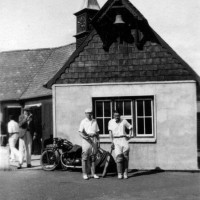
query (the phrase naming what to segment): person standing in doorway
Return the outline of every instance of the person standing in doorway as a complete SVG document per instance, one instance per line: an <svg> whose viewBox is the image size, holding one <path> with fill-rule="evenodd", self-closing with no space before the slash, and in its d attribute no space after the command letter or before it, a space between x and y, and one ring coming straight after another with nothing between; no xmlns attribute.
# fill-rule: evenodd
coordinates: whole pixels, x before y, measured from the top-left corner
<svg viewBox="0 0 200 200"><path fill-rule="evenodd" d="M17 157L19 162L18 167L18 169L21 169L23 161L23 157L20 151L16 148L16 144L18 140L19 136L19 127L18 123L14 120L14 117L15 116L11 115L9 117L9 122L7 127L9 135L9 144L11 152L12 155Z"/></svg>
<svg viewBox="0 0 200 200"><path fill-rule="evenodd" d="M91 176L96 179L99 179L99 176L96 175L95 170L95 159L97 151L99 147L99 128L97 122L93 117L92 113L92 109L87 109L86 108L85 113L86 118L81 121L79 129L80 136L82 137L82 168L83 178L84 180L88 180L89 179L88 175L90 168L91 170Z"/></svg>
<svg viewBox="0 0 200 200"><path fill-rule="evenodd" d="M19 116L19 129L21 137L19 141L19 149L22 154L23 154L23 149L25 146L26 154L26 158L27 166L28 168L32 167L31 163L31 159L32 141L32 134L34 133L34 129L33 116L31 112L30 113L30 109L26 108L25 108L22 115Z"/></svg>
<svg viewBox="0 0 200 200"><path fill-rule="evenodd" d="M127 120L121 118L119 111L117 111L115 110L113 114L114 118L109 121L108 128L110 135L112 144L112 148L113 146L115 150L116 161L117 165L118 177L120 179L124 178L125 179L129 178L128 177L128 173L129 153L129 144L128 140L129 140L132 134L132 125L129 124ZM128 136L126 132L126 131L126 127L129 131Z"/></svg>

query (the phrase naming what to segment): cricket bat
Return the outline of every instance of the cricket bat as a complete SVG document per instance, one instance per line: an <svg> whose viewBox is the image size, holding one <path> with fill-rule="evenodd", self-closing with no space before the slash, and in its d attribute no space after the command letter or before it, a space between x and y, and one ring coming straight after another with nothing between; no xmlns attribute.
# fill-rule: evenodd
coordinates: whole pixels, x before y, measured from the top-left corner
<svg viewBox="0 0 200 200"><path fill-rule="evenodd" d="M111 147L110 153L108 155L106 159L106 161L103 172L102 177L105 177L107 173L108 165L109 167L110 159L112 154L113 148Z"/></svg>

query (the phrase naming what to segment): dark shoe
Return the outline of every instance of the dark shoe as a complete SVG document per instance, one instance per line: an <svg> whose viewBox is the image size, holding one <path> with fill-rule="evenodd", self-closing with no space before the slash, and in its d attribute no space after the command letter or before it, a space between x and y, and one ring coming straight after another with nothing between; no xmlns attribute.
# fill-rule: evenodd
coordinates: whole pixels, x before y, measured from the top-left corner
<svg viewBox="0 0 200 200"><path fill-rule="evenodd" d="M31 164L27 164L27 168L31 168L33 166Z"/></svg>
<svg viewBox="0 0 200 200"><path fill-rule="evenodd" d="M17 169L21 169L22 167L20 163L17 168Z"/></svg>

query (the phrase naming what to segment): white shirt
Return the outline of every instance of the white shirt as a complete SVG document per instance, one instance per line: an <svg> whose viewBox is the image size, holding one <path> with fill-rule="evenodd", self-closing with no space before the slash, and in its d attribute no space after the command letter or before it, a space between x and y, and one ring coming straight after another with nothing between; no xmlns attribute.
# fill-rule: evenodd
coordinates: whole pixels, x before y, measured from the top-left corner
<svg viewBox="0 0 200 200"><path fill-rule="evenodd" d="M18 123L13 120L10 120L8 124L8 133L11 133L9 134L14 133L19 133L19 127Z"/></svg>
<svg viewBox="0 0 200 200"><path fill-rule="evenodd" d="M127 120L123 119L119 119L121 120L117 123L116 123L115 119L111 119L109 122L108 127L108 129L110 132L111 130L114 137L116 136L117 137L121 136L126 135L125 128L130 129L128 130L132 129L132 125L129 124Z"/></svg>
<svg viewBox="0 0 200 200"><path fill-rule="evenodd" d="M99 132L99 128L96 120L94 119L90 120L87 118L86 118L82 120L80 124L79 131L79 132L83 132L85 129L85 131L88 135L92 135L98 132Z"/></svg>

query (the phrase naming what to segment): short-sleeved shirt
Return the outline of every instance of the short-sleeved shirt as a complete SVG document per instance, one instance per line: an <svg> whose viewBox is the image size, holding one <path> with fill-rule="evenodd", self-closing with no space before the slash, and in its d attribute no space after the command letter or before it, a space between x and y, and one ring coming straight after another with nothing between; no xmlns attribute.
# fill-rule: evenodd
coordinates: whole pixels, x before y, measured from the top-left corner
<svg viewBox="0 0 200 200"><path fill-rule="evenodd" d="M82 120L80 124L79 131L79 132L83 132L84 129L88 135L92 135L98 132L99 132L99 128L96 120L94 119L90 120L87 118L86 118Z"/></svg>
<svg viewBox="0 0 200 200"><path fill-rule="evenodd" d="M11 120L8 124L8 133L11 133L9 134L14 133L19 133L19 127L18 123L13 120Z"/></svg>
<svg viewBox="0 0 200 200"><path fill-rule="evenodd" d="M130 129L128 130L132 129L132 125L128 123L128 121L124 119L120 119L120 120L117 124L115 120L116 119L112 119L109 121L108 128L108 129L110 132L111 130L114 137L118 137L121 136L126 135L126 133L125 128Z"/></svg>

